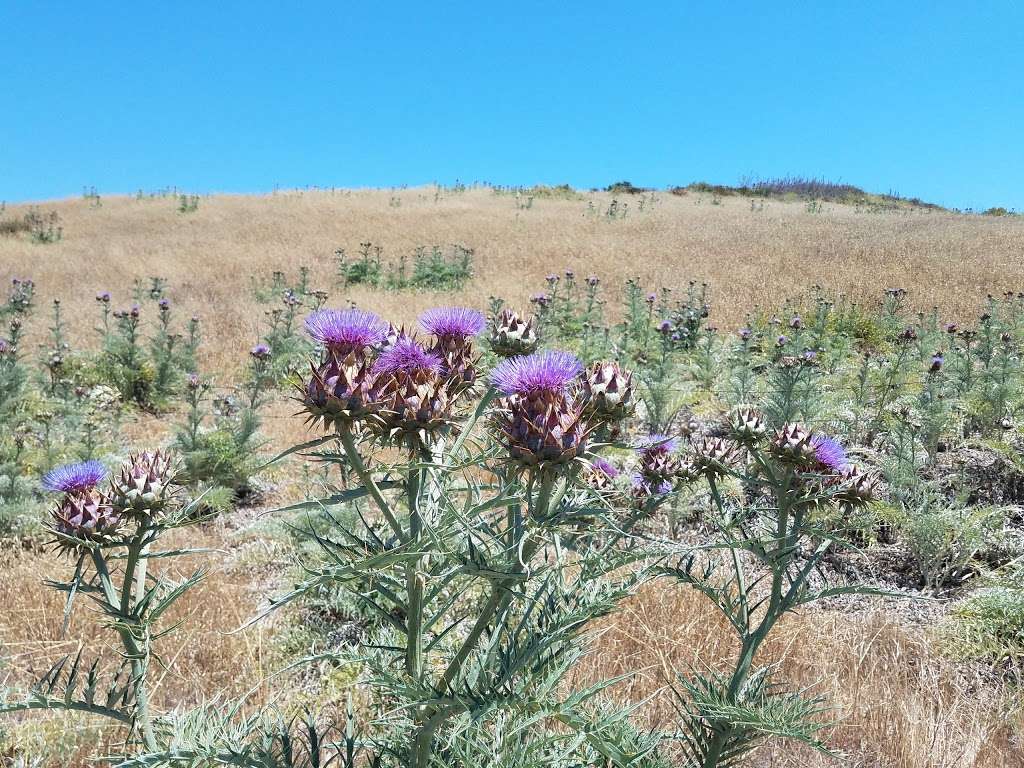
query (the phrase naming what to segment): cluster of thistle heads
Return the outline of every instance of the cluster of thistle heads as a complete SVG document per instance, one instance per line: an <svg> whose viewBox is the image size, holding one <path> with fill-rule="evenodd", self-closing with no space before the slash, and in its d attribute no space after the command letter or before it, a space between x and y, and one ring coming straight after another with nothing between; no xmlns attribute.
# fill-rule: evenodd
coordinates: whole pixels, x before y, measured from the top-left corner
<svg viewBox="0 0 1024 768"><path fill-rule="evenodd" d="M45 475L41 483L46 490L64 494L52 510L51 525L61 543L76 546L75 542L94 542L113 539L134 525L147 524L157 519L174 499L176 487L174 461L169 453L158 450L131 455L116 473L109 475L101 462L91 461L61 466Z"/></svg>
<svg viewBox="0 0 1024 768"><path fill-rule="evenodd" d="M635 444L636 457L629 490L632 502L638 507L648 507L682 487L702 477L714 481L727 475L743 477L760 474L763 467L754 457L791 468L800 479L791 490L806 492L807 496L837 502L846 509L865 504L875 497L879 478L851 464L843 446L832 437L799 424L787 424L777 430L770 430L761 412L752 407L740 406L731 412L724 427L711 433L697 434L690 428L685 429L682 437L654 433L643 438ZM602 458L591 461L584 478L595 490L617 492L616 480L623 472Z"/></svg>
<svg viewBox="0 0 1024 768"><path fill-rule="evenodd" d="M524 467L549 468L583 458L594 430L612 427L630 412L634 396L633 377L613 362L597 363L586 372L575 355L557 350L537 351L538 341L533 319L524 319L511 310L505 309L489 323L475 308L441 307L426 311L418 320L428 339L386 323L372 313L360 310L317 310L306 319L307 332L325 350L302 389L302 403L311 423L327 430L369 432L386 444L422 447L450 427L461 403L481 390L480 360L473 342L487 330L489 346L502 360L489 375L496 398L493 423L495 434L508 450L508 458Z"/></svg>

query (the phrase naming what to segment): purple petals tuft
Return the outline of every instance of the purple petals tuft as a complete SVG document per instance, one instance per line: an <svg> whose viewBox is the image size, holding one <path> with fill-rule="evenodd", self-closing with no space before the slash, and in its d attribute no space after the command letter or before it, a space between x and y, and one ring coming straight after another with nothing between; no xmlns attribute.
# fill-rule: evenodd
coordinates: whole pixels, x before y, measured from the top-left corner
<svg viewBox="0 0 1024 768"><path fill-rule="evenodd" d="M817 434L810 440L815 452L815 457L819 464L833 471L841 471L848 466L845 450L841 444L833 438L826 435Z"/></svg>
<svg viewBox="0 0 1024 768"><path fill-rule="evenodd" d="M321 309L310 314L305 321L306 330L313 340L335 350L345 353L380 344L385 338L388 329L386 324L376 315L370 312L353 309L344 310L328 309Z"/></svg>
<svg viewBox="0 0 1024 768"><path fill-rule="evenodd" d="M434 353L426 351L415 339L403 335L398 338L395 343L382 352L375 362L372 370L374 374L415 373L420 371L435 374L439 373L443 367L441 357Z"/></svg>
<svg viewBox="0 0 1024 768"><path fill-rule="evenodd" d="M479 334L484 328L486 324L484 316L476 310L470 308L449 306L432 308L423 313L419 319L420 325L429 333L434 335L440 339L455 339L462 340Z"/></svg>
<svg viewBox="0 0 1024 768"><path fill-rule="evenodd" d="M491 379L496 388L507 395L558 394L564 393L566 387L582 370L582 365L576 357L568 352L553 350L547 350L522 357L511 358L502 362L492 372Z"/></svg>
<svg viewBox="0 0 1024 768"><path fill-rule="evenodd" d="M100 462L94 460L86 462L66 465L55 468L42 477L42 485L46 490L66 493L94 488L107 474L106 470Z"/></svg>

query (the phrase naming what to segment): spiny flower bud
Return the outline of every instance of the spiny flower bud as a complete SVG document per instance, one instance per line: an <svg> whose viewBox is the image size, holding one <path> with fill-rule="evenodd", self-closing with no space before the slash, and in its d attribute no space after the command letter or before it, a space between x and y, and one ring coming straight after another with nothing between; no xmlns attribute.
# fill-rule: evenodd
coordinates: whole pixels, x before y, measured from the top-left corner
<svg viewBox="0 0 1024 768"><path fill-rule="evenodd" d="M121 518L113 508L106 496L95 488L86 488L69 491L52 511L52 522L54 530L59 534L81 539L94 539L115 533L121 522Z"/></svg>
<svg viewBox="0 0 1024 768"><path fill-rule="evenodd" d="M748 406L738 406L729 414L729 426L732 436L741 444L750 445L760 442L767 433L768 427L761 413L757 410Z"/></svg>
<svg viewBox="0 0 1024 768"><path fill-rule="evenodd" d="M633 376L631 372L622 370L616 362L599 361L594 363L584 375L582 390L588 416L605 421L619 421L628 416L632 409L634 394Z"/></svg>
<svg viewBox="0 0 1024 768"><path fill-rule="evenodd" d="M714 437L705 435L697 439L693 445L692 463L695 470L702 474L712 476L721 476L727 474L739 458L739 448L736 443L721 437Z"/></svg>
<svg viewBox="0 0 1024 768"><path fill-rule="evenodd" d="M666 487L670 490L680 467L680 458L675 452L679 442L674 438L663 435L653 434L643 439L637 449L640 461L637 470L638 476L649 488L662 493L667 492Z"/></svg>
<svg viewBox="0 0 1024 768"><path fill-rule="evenodd" d="M769 446L769 450L778 460L806 467L811 466L815 461L815 448L812 441L812 433L799 424L787 424L777 431Z"/></svg>
<svg viewBox="0 0 1024 768"><path fill-rule="evenodd" d="M858 506L866 504L876 497L878 480L877 476L868 473L856 467L849 466L842 470L838 477L834 497L844 504L851 506Z"/></svg>
<svg viewBox="0 0 1024 768"><path fill-rule="evenodd" d="M504 357L510 357L530 354L536 350L539 341L533 325L533 318L524 321L512 309L504 309L492 322L489 340L491 349L498 355Z"/></svg>
<svg viewBox="0 0 1024 768"><path fill-rule="evenodd" d="M365 419L377 412L378 398L375 385L377 376L372 372L370 362L361 351L353 349L344 358L328 354L325 362L318 367L311 365L311 377L305 385L300 385L301 400L308 415L307 422L313 426L321 425L325 430L333 426L339 430L345 425Z"/></svg>
<svg viewBox="0 0 1024 768"><path fill-rule="evenodd" d="M412 337L404 336L379 355L372 370L377 377L377 388L381 404L377 422L373 425L386 442L406 444L411 448L427 440L432 434L449 426L452 407L460 389L453 378L443 376L443 364L440 355L423 349Z"/></svg>
<svg viewBox="0 0 1024 768"><path fill-rule="evenodd" d="M110 495L112 504L116 511L123 514L151 516L163 510L172 497L172 486L174 479L173 459L169 453L158 450L152 452L146 451L129 457L129 461L123 464L119 476L112 479Z"/></svg>

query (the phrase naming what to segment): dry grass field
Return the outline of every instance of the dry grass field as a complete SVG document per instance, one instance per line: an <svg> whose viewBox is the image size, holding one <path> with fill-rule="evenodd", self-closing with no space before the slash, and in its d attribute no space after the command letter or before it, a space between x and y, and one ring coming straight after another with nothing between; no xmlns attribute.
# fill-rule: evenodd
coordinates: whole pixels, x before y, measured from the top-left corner
<svg viewBox="0 0 1024 768"><path fill-rule="evenodd" d="M970 318L988 294L1024 289L1024 217L990 217L910 210L874 213L826 203L823 213L809 212L805 203L769 201L755 211L747 199L659 193L654 205L620 219L588 214L588 200L600 211L611 202L607 193L582 193L578 199L536 199L530 209L519 210L513 197L475 188L460 193L423 188L386 191L320 191L202 198L195 213L179 214L172 198L105 197L98 209L77 198L38 206L59 213L65 236L56 244L34 245L25 239L0 237L0 278L32 277L44 308L52 297L62 298L75 343L91 343L96 291L110 289L118 306L131 303L126 290L134 278L167 277L174 305L201 318L204 328L203 366L224 379L245 362L247 348L257 341L262 309L251 296L251 277L309 266L313 285L328 290L332 307L350 301L409 323L439 295L344 289L335 284L333 251L371 240L392 258L422 245L458 243L474 250L475 277L463 292L440 299L483 307L492 293L523 307L550 272L595 273L611 286L637 275L648 285L684 288L689 279L711 284L712 319L721 327L736 327L755 305L773 305L816 284L871 302L887 287L904 286L918 307L940 306L944 316ZM992 674L948 661L931 623L920 612L865 598L851 610L817 610L789 617L770 649L783 658L788 676L832 699L839 722L830 739L853 766L907 768L996 768L1024 765L1024 725L1012 697ZM222 550L204 563L215 573L179 612L186 623L161 649L169 669L154 693L160 705L187 705L219 691L236 695L255 687L255 701L274 697L272 622L230 636L218 630L244 622L264 596L278 588L270 544L253 532L259 513L245 509L188 542ZM671 702L660 691L669 668L716 661L735 652L702 598L674 586L653 585L606 622L577 678L583 681L640 668L636 681L616 693L632 701L655 694L641 712L653 724L671 717ZM59 638L62 605L41 581L70 567L41 552L5 552L0 563L0 658L16 679L28 679L30 657L54 658L74 645ZM81 765L95 743L92 729L68 736L65 721L33 717L15 725L23 739L63 738L61 765ZM769 749L759 753L757 765L795 767L833 764L811 752ZM289 405L280 404L267 430L274 448L304 434ZM133 428L140 436L163 426L148 418ZM86 628L81 614L67 637L79 637ZM288 499L285 483L272 502Z"/></svg>

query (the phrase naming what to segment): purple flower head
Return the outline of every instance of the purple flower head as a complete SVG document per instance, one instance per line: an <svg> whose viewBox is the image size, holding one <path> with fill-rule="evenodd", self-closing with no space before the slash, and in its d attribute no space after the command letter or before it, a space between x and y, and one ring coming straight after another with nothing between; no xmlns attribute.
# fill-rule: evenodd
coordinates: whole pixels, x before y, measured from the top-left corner
<svg viewBox="0 0 1024 768"><path fill-rule="evenodd" d="M817 359L817 351L810 349L808 349L803 352L803 359L808 362L815 362Z"/></svg>
<svg viewBox="0 0 1024 768"><path fill-rule="evenodd" d="M787 337L784 335L779 335L776 341L776 345L779 347L785 346L788 341Z"/></svg>
<svg viewBox="0 0 1024 768"><path fill-rule="evenodd" d="M662 320L657 329L663 334L669 333L672 329L672 323L668 320Z"/></svg>
<svg viewBox="0 0 1024 768"><path fill-rule="evenodd" d="M109 304L111 300L111 295L109 291L103 291L96 294L96 300L100 302Z"/></svg>
<svg viewBox="0 0 1024 768"><path fill-rule="evenodd" d="M815 452L815 458L820 464L829 469L837 472L842 470L848 466L845 450L841 444L832 437L822 434L815 434L812 438L811 443Z"/></svg>
<svg viewBox="0 0 1024 768"><path fill-rule="evenodd" d="M559 276L555 274L550 274L546 276L546 280L549 284L553 285L558 282Z"/></svg>
<svg viewBox="0 0 1024 768"><path fill-rule="evenodd" d="M600 457L596 457L591 460L591 464L594 469L602 473L610 479L614 479L620 474L620 470L608 461Z"/></svg>
<svg viewBox="0 0 1024 768"><path fill-rule="evenodd" d="M801 317L795 314L791 319L789 323L790 328L797 330L801 329L803 325Z"/></svg>
<svg viewBox="0 0 1024 768"><path fill-rule="evenodd" d="M570 269L565 270L565 275L568 280L570 280L574 279L574 271Z"/></svg>
<svg viewBox="0 0 1024 768"><path fill-rule="evenodd" d="M650 434L639 441L636 450L642 455L664 455L674 452L678 446L678 440L670 436L659 434Z"/></svg>
<svg viewBox="0 0 1024 768"><path fill-rule="evenodd" d="M166 311L170 309L170 302L168 298L163 298L159 300L158 305L160 309Z"/></svg>
<svg viewBox="0 0 1024 768"><path fill-rule="evenodd" d="M539 293L540 294L535 294L530 298L530 302L535 304L543 308L547 306L549 302L549 298L547 294Z"/></svg>
<svg viewBox="0 0 1024 768"><path fill-rule="evenodd" d="M936 372L940 371L943 365L944 361L944 357L941 353L937 353L932 356L931 361L930 372Z"/></svg>
<svg viewBox="0 0 1024 768"><path fill-rule="evenodd" d="M749 327L745 327L739 331L739 336L742 341L747 341L751 339L753 335L753 331Z"/></svg>
<svg viewBox="0 0 1024 768"><path fill-rule="evenodd" d="M46 490L66 493L94 488L106 475L106 470L100 462L94 460L78 463L65 465L55 468L42 477L42 485Z"/></svg>
<svg viewBox="0 0 1024 768"><path fill-rule="evenodd" d="M649 293L646 298L647 303L652 304L654 304L657 298L656 294L654 293Z"/></svg>
<svg viewBox="0 0 1024 768"><path fill-rule="evenodd" d="M420 324L425 330L441 339L455 339L462 340L480 333L486 325L485 317L475 309L450 306L432 308L423 313L419 319Z"/></svg>
<svg viewBox="0 0 1024 768"><path fill-rule="evenodd" d="M670 493L672 489L672 482L665 480L653 483L639 474L635 474L632 478L632 484L635 491L649 495L664 495Z"/></svg>
<svg viewBox="0 0 1024 768"><path fill-rule="evenodd" d="M379 344L384 341L388 328L378 316L370 312L354 309L341 310L333 309L321 309L310 314L304 322L307 332L313 340L324 345L330 349L345 353L354 351Z"/></svg>
<svg viewBox="0 0 1024 768"><path fill-rule="evenodd" d="M559 394L564 392L566 387L582 370L582 365L576 357L568 352L553 350L546 350L529 355L511 358L504 361L493 370L491 377L493 384L506 395L518 394L522 395L546 393L551 394Z"/></svg>
<svg viewBox="0 0 1024 768"><path fill-rule="evenodd" d="M402 335L390 346L379 355L373 366L373 372L377 374L393 374L398 372L415 373L420 371L437 374L442 370L442 361L439 355L426 351L414 338Z"/></svg>
<svg viewBox="0 0 1024 768"><path fill-rule="evenodd" d="M254 346L250 351L251 356L260 360L268 358L271 353L270 347L263 343L261 343Z"/></svg>
<svg viewBox="0 0 1024 768"><path fill-rule="evenodd" d="M587 277L586 281L589 286L594 287L598 285L600 281L598 277L593 275Z"/></svg>

